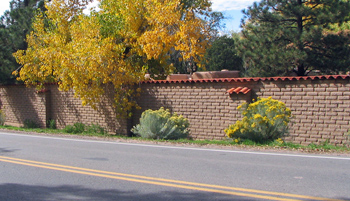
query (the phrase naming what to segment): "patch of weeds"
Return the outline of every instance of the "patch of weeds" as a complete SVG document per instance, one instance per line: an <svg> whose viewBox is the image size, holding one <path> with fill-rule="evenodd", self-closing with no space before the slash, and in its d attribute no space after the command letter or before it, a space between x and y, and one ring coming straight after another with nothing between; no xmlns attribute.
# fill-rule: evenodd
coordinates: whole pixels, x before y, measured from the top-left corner
<svg viewBox="0 0 350 201"><path fill-rule="evenodd" d="M64 132L74 134L80 134L84 132L85 130L85 124L78 122L73 125L67 125L63 130Z"/></svg>
<svg viewBox="0 0 350 201"><path fill-rule="evenodd" d="M107 133L104 128L100 126L95 124L90 124L92 125L87 126L84 124L79 122L72 125L67 125L63 130L63 132L73 134L79 134L94 135L103 135L107 134Z"/></svg>
<svg viewBox="0 0 350 201"><path fill-rule="evenodd" d="M76 134L79 133L83 133L85 130L85 126L86 128L85 124L78 122L73 125L74 129L74 133Z"/></svg>
<svg viewBox="0 0 350 201"><path fill-rule="evenodd" d="M64 127L66 128L63 129L63 132L68 133L74 133L74 126L72 125L68 125Z"/></svg>
<svg viewBox="0 0 350 201"><path fill-rule="evenodd" d="M25 119L27 120L24 120L24 126L22 127L27 128L32 128L30 129L35 128L40 128L40 125L34 121L29 119Z"/></svg>
<svg viewBox="0 0 350 201"><path fill-rule="evenodd" d="M251 146L255 146L260 145L260 144L254 141L247 139L244 140L239 143L241 144Z"/></svg>
<svg viewBox="0 0 350 201"><path fill-rule="evenodd" d="M327 139L327 140L319 144L315 144L313 143L307 146L312 150L323 151L335 150L339 151L344 150L349 150L349 149L346 145L342 146L337 146L330 144L329 143L329 139Z"/></svg>
<svg viewBox="0 0 350 201"><path fill-rule="evenodd" d="M86 132L89 133L95 134L99 134L103 135L107 133L104 128L100 126L97 124L92 124L86 127Z"/></svg>
<svg viewBox="0 0 350 201"><path fill-rule="evenodd" d="M284 142L283 146L286 147L293 149L299 149L305 147L303 146L302 145L289 142Z"/></svg>
<svg viewBox="0 0 350 201"><path fill-rule="evenodd" d="M51 120L47 120L47 125L46 123L47 128L52 129L57 129L56 122L54 119L49 119Z"/></svg>

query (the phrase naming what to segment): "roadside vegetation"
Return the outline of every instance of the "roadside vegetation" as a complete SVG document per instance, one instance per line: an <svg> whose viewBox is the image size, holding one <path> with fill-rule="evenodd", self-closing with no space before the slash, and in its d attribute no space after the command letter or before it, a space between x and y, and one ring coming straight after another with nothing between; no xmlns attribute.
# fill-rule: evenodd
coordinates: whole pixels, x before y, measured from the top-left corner
<svg viewBox="0 0 350 201"><path fill-rule="evenodd" d="M281 150L314 153L343 153L350 154L350 143L336 146L330 143L329 139L315 144L304 145L283 141L288 132L288 123L292 117L290 109L286 107L284 103L270 98L259 98L251 103L245 103L236 108L241 111L243 116L242 120L235 123L224 130L228 138L221 140L195 140L190 138L189 131L189 123L187 119L182 116L175 113L171 113L168 109L161 108L158 110L147 110L143 112L140 119L140 123L131 129L133 136L117 135L108 133L104 128L97 124L86 125L78 121L72 125L68 125L62 129L57 129L55 120L48 120L46 123L46 128L40 128L39 124L31 120L25 120L23 127L17 127L0 124L0 129L4 129L30 133L37 133L57 135L71 135L93 137L108 140L116 140L120 141L163 144L204 147L211 148L261 150ZM348 133L350 138L350 129Z"/></svg>
<svg viewBox="0 0 350 201"><path fill-rule="evenodd" d="M311 144L307 146L302 145L283 141L281 138L279 138L273 141L259 142L255 142L251 140L247 139L239 141L229 138L222 140L204 140L182 139L173 140L155 139L148 139L136 136L130 137L122 135L113 135L106 132L93 131L93 129L86 129L82 132L77 132L78 129L74 129L74 124L73 126L69 126L63 129L41 128L31 128L17 127L4 125L0 127L2 129L31 133L59 135L74 135L79 136L94 137L103 139L127 141L162 144L183 145L204 147L225 148L247 149L250 150L277 150L296 151L310 153L350 153L350 148L349 144L341 146L336 146L329 144L329 140L321 144ZM83 126L88 128L91 126ZM74 132L70 132L73 130Z"/></svg>

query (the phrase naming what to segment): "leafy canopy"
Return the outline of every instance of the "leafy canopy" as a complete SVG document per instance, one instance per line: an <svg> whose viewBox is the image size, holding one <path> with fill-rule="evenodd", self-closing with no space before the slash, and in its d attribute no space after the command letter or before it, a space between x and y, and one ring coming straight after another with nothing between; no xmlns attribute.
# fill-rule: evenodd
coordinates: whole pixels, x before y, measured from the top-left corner
<svg viewBox="0 0 350 201"><path fill-rule="evenodd" d="M174 69L166 62L169 57L169 52L172 48L180 52L184 59L193 58L197 59L204 54L210 34L208 23L197 16L209 12L211 3L206 0L185 1L175 0L103 0L100 4L101 11L93 11L88 15L83 14L83 9L93 0L77 0L73 1L59 0L54 0L45 3L47 11L43 14L38 13L33 23L33 31L27 36L28 50L21 50L14 54L18 62L24 66L19 72L18 79L23 81L28 85L36 85L51 82L58 82L60 90L68 90L73 89L76 96L81 98L83 105L88 104L94 107L99 102L101 95L105 93L106 86L113 88L115 92L114 103L119 113L123 116L127 116L132 107L136 106L134 99L135 92L134 85L144 78L144 73L148 71L152 74L156 74L160 77L170 73Z"/></svg>
<svg viewBox="0 0 350 201"><path fill-rule="evenodd" d="M284 0L263 0L259 3L255 3L250 7L244 11L245 17L242 21L242 40L239 46L241 54L244 57L246 72L252 76L278 76L285 75L292 71L301 76L305 75L312 70L316 69L324 73L337 73L348 70L350 65L350 36L348 32L334 32L331 25L338 24L341 26L344 22L348 22L350 18L350 2L341 0L298 0L294 1Z"/></svg>

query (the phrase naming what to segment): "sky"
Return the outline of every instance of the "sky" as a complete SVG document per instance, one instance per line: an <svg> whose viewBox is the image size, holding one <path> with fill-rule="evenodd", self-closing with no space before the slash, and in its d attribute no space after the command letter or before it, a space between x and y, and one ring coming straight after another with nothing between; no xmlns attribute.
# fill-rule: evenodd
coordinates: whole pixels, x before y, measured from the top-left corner
<svg viewBox="0 0 350 201"><path fill-rule="evenodd" d="M222 22L226 25L226 28L222 31L226 32L235 31L239 31L240 29L239 25L240 25L241 18L243 17L241 10L246 8L251 5L252 5L255 0L212 0L212 7L213 11L218 11L223 12L224 15L226 19ZM4 11L9 10L9 2L12 0L0 0L0 13L1 17L3 15Z"/></svg>

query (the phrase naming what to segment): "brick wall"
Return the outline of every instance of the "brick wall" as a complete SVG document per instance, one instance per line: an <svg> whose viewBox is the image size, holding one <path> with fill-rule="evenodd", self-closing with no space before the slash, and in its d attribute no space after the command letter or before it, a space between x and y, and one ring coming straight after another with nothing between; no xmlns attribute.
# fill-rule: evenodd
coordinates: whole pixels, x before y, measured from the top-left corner
<svg viewBox="0 0 350 201"><path fill-rule="evenodd" d="M291 108L293 117L290 127L290 135L287 139L291 141L303 144L318 143L324 142L328 140L333 144L344 144L348 142L348 137L347 132L350 128L350 81L348 76L343 76L343 78L339 77L339 79L315 79L284 81L280 80L276 81L262 81L260 84L253 86L254 96L266 97L270 96L275 99L285 102L288 107Z"/></svg>
<svg viewBox="0 0 350 201"><path fill-rule="evenodd" d="M191 136L196 139L220 139L225 138L224 129L242 117L236 108L244 102L248 102L257 97L270 97L285 102L287 106L291 108L293 117L290 127L290 134L285 140L303 144L321 143L327 140L333 144L343 144L348 143L348 137L346 133L350 128L350 76L320 76L316 77L264 78L244 78L209 80L165 81L149 81L141 84L142 92L138 102L142 109L134 112L133 118L129 120L115 119L116 115L112 106L113 98L113 92L109 89L98 105L98 111L86 106L82 106L80 99L74 98L73 91L65 92L58 91L57 85L48 85L47 90L37 94L35 89L19 86L4 86L0 88L1 103L6 115L6 124L17 125L23 125L24 119L31 119L44 126L47 119L54 119L59 128L78 122L89 124L95 123L107 128L109 132L127 135L132 125L136 125L139 121L142 111L149 109L157 109L164 107L184 116L189 119L190 124ZM240 93L226 93L230 88L247 87L252 90L248 94Z"/></svg>
<svg viewBox="0 0 350 201"><path fill-rule="evenodd" d="M95 110L88 106L83 106L80 99L74 97L73 91L63 92L58 90L58 85L48 85L45 90L39 92L34 88L27 88L21 85L15 86L6 86L0 88L0 93L2 108L5 112L6 118L6 125L23 126L25 120L29 119L39 123L40 127L45 127L47 120L54 119L58 128L63 128L67 125L72 125L75 123L80 122L86 124L86 125L97 124L105 128L108 132L122 134L127 134L130 127L128 120L120 119L116 119L116 114L112 106L113 96L108 90L106 95L102 97L100 102Z"/></svg>
<svg viewBox="0 0 350 201"><path fill-rule="evenodd" d="M142 112L147 109L157 109L163 107L182 115L189 120L191 133L191 137L198 139L222 139L224 136L223 130L230 124L241 118L241 114L236 109L237 106L251 99L250 94L245 95L241 94L229 95L227 92L228 89L235 86L239 86L239 83L229 83L225 82L215 83L193 83L149 83L141 85L142 92L138 102L142 109L141 111L136 111L133 120L134 125L138 123Z"/></svg>
<svg viewBox="0 0 350 201"><path fill-rule="evenodd" d="M160 107L165 107L184 116L189 119L191 132L192 137L200 139L220 139L225 138L225 134L223 130L243 116L236 110L237 106L244 102L250 102L253 98L262 97L270 97L284 102L292 111L293 117L290 124L289 136L285 140L306 145L312 143L321 143L327 141L333 144L344 144L349 142L347 132L350 128L350 76L313 76L315 77L294 78L296 77L284 78L258 78L222 79L213 82L209 80L194 81L152 81L141 84L142 92L139 103L143 110L136 112L133 120L134 124L138 123L138 119L142 111L146 109L157 109ZM239 93L227 94L228 88L247 87L252 90L247 94Z"/></svg>
<svg viewBox="0 0 350 201"><path fill-rule="evenodd" d="M0 90L1 103L2 107L1 107L5 114L6 118L6 124L16 126L22 126L25 120L30 120L38 124L43 127L46 125L46 111L47 107L46 103L47 95L40 93L36 93L36 90L24 87L25 86L8 86L6 87L1 87Z"/></svg>

